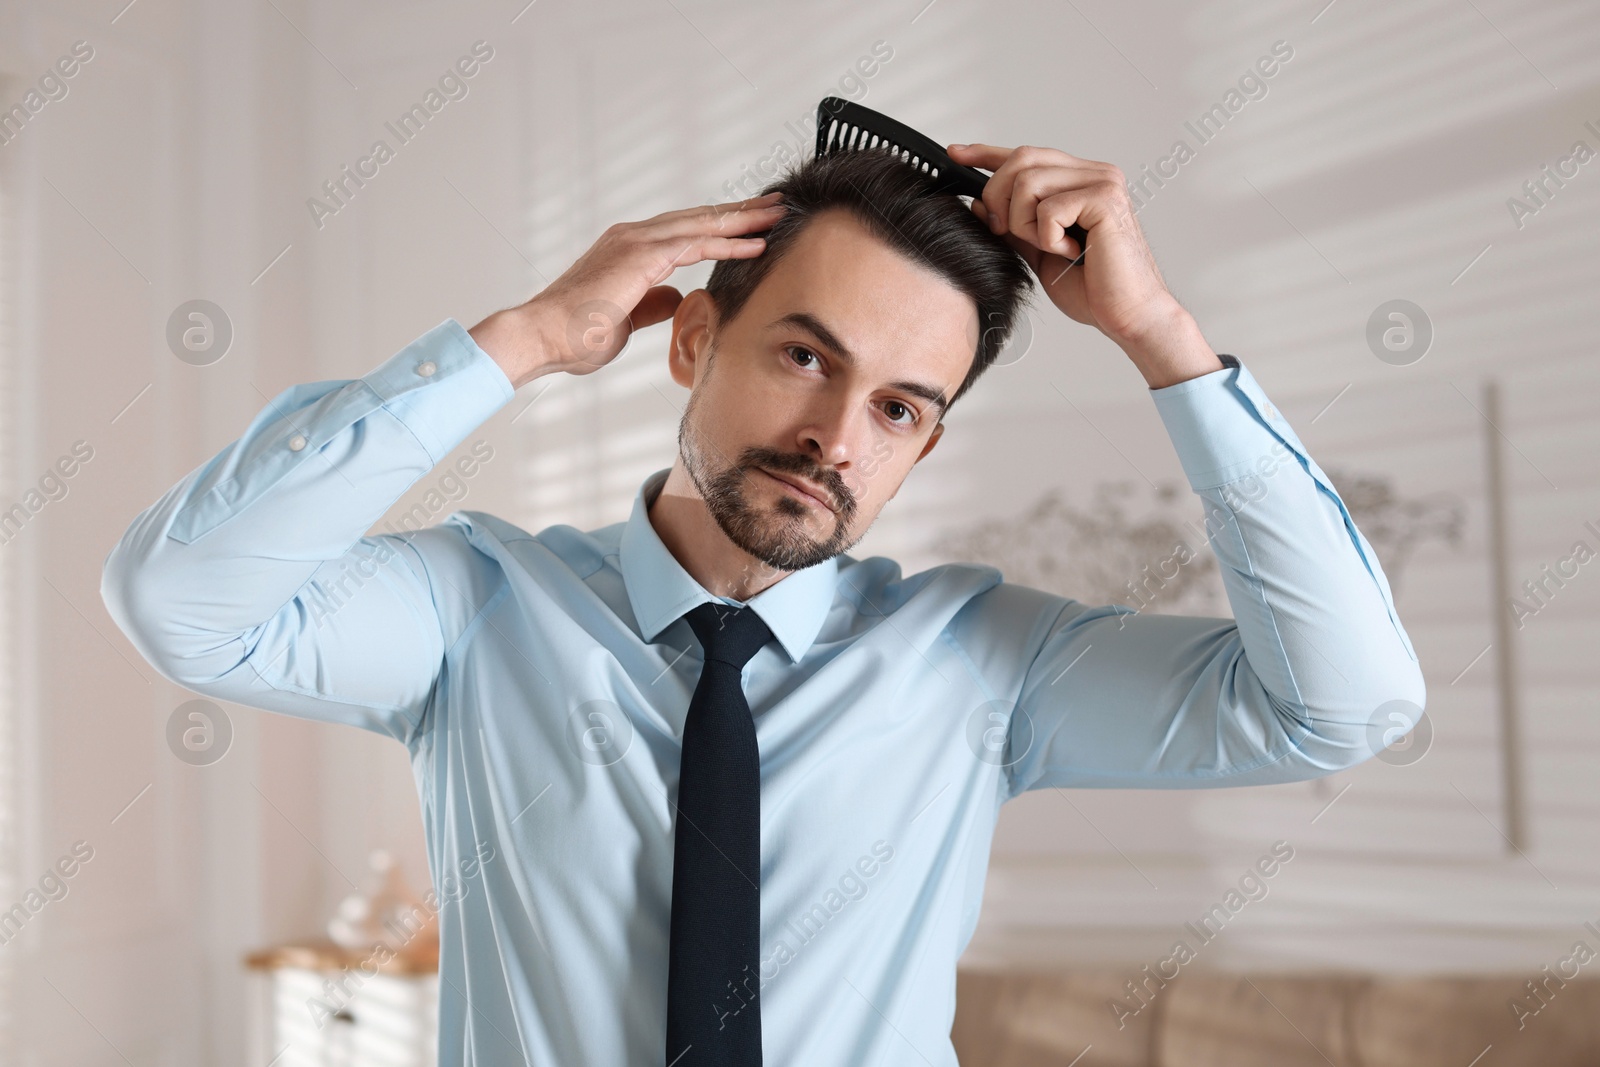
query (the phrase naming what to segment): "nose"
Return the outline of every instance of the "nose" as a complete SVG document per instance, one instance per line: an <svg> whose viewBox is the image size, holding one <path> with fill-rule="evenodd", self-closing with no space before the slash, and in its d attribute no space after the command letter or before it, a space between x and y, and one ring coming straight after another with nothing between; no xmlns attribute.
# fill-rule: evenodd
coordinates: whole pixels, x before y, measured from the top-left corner
<svg viewBox="0 0 1600 1067"><path fill-rule="evenodd" d="M859 404L831 402L810 413L797 435L797 443L800 449L823 467L832 469L848 479L853 471L856 458L868 451L870 434L869 413Z"/></svg>

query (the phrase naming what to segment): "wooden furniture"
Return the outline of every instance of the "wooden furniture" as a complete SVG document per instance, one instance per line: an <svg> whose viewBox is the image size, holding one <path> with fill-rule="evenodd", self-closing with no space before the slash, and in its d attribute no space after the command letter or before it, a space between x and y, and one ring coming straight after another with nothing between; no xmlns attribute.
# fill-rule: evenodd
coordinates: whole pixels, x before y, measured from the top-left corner
<svg viewBox="0 0 1600 1067"><path fill-rule="evenodd" d="M436 944L405 955L343 948L328 940L278 946L250 954L244 963L262 979L251 1022L257 1067L436 1067L438 981Z"/></svg>

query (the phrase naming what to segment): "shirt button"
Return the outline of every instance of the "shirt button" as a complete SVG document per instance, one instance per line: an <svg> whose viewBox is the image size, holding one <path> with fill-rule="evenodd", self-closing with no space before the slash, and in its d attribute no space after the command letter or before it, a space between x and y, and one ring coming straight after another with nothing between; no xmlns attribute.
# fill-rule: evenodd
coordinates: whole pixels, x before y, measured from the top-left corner
<svg viewBox="0 0 1600 1067"><path fill-rule="evenodd" d="M305 448L307 441L304 435L297 433L288 440L288 447L294 451L299 451Z"/></svg>
<svg viewBox="0 0 1600 1067"><path fill-rule="evenodd" d="M428 360L420 363L416 366L415 371L419 376L426 377L432 376L437 371L437 366L434 361Z"/></svg>

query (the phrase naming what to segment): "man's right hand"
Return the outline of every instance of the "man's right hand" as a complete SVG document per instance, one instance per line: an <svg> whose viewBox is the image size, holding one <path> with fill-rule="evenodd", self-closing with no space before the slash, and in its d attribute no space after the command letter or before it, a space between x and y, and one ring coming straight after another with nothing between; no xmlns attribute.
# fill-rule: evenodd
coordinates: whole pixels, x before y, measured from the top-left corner
<svg viewBox="0 0 1600 1067"><path fill-rule="evenodd" d="M467 332L496 361L516 388L539 376L559 371L588 375L620 354L633 330L671 318L683 296L672 286L659 284L675 269L702 261L751 258L765 251L765 239L741 235L767 230L780 218L784 207L776 193L748 200L670 211L643 221L612 224L592 247L552 284L524 304L492 314Z"/></svg>

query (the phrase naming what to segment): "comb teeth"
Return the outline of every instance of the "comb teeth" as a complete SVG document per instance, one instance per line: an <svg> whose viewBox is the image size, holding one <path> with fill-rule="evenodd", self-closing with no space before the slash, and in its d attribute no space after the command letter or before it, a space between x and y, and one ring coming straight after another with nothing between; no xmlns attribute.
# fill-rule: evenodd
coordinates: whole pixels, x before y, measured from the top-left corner
<svg viewBox="0 0 1600 1067"><path fill-rule="evenodd" d="M893 153L901 162L909 164L931 182L932 192L976 199L981 197L991 175L953 160L942 145L920 132L888 116L841 98L828 96L818 104L816 151L818 156L854 151L877 150ZM1079 244L1081 259L1087 248L1087 232L1076 222L1066 227L1065 233Z"/></svg>
<svg viewBox="0 0 1600 1067"><path fill-rule="evenodd" d="M937 167L915 155L909 150L859 126L847 123L835 122L830 132L826 154L848 151L880 150L899 155L901 159L928 176L935 179L940 175Z"/></svg>

